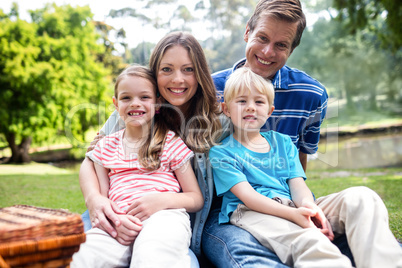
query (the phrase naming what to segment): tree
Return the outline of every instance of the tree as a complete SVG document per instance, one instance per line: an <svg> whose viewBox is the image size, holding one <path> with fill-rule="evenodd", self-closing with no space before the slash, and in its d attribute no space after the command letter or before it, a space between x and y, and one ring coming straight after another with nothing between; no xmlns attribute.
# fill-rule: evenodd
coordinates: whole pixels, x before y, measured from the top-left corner
<svg viewBox="0 0 402 268"><path fill-rule="evenodd" d="M353 34L364 29L367 29L374 32L381 41L383 46L395 53L398 50L402 48L402 28L400 24L400 20L402 16L402 5L400 1L390 0L356 0L352 1L342 0L333 0L333 5L339 12L337 18L342 21L346 22L346 29Z"/></svg>
<svg viewBox="0 0 402 268"><path fill-rule="evenodd" d="M0 97L2 101L0 108L0 116L2 120L0 127L0 133L4 135L12 151L11 163L30 162L28 151L31 141L42 141L63 133L65 126L69 128L69 132L73 138L72 142L82 137L86 130L92 125L96 123L98 109L94 109L93 105L105 100L105 94L110 84L109 72L101 63L96 60L97 55L104 52L104 47L97 43L98 36L92 21L92 15L88 7L81 7L73 8L69 5L57 7L53 4L31 12L32 24L22 20L18 17L18 12L4 16L0 20ZM92 109L79 109L84 104ZM72 115L71 110L76 111Z"/></svg>

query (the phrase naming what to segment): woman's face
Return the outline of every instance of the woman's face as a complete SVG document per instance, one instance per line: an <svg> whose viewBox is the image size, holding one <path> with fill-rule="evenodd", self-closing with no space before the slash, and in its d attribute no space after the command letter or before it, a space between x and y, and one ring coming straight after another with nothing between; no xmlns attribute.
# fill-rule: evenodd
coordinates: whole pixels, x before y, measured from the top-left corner
<svg viewBox="0 0 402 268"><path fill-rule="evenodd" d="M159 92L167 102L179 108L182 112L186 112L190 100L195 94L197 90L198 84L195 74L194 65L187 50L180 45L176 45L167 49L161 59L159 68L157 72L157 81Z"/></svg>

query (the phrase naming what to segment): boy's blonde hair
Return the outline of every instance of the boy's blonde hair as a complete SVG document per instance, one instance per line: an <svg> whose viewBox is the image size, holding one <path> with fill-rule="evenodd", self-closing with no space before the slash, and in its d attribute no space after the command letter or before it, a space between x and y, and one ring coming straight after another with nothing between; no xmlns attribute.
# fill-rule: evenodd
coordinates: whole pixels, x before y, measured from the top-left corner
<svg viewBox="0 0 402 268"><path fill-rule="evenodd" d="M256 90L267 97L270 109L274 103L274 88L270 80L268 80L257 74L256 74L250 69L246 67L242 67L234 71L226 82L224 92L224 101L227 105L237 97L247 91L250 92L251 88Z"/></svg>

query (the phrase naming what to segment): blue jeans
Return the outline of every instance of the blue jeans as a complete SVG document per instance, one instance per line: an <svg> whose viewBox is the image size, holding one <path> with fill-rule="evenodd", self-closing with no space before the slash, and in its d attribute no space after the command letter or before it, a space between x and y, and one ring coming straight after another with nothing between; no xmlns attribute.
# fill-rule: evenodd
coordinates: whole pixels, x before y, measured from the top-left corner
<svg viewBox="0 0 402 268"><path fill-rule="evenodd" d="M82 219L84 224L84 230L85 232L91 229L92 227L88 210L86 210L81 216ZM191 249L189 249L189 255L191 259L191 268L198 268L200 267L198 261L197 257L195 255Z"/></svg>
<svg viewBox="0 0 402 268"><path fill-rule="evenodd" d="M248 267L252 268L257 267L271 267L280 268L289 267L282 263L275 253L263 246L248 232L236 226L229 224L219 225L218 221L220 209L216 208L211 210L203 231L202 244L203 251L207 258L217 267ZM343 235L334 241L334 242L340 249L342 253L353 259L347 243L346 236Z"/></svg>

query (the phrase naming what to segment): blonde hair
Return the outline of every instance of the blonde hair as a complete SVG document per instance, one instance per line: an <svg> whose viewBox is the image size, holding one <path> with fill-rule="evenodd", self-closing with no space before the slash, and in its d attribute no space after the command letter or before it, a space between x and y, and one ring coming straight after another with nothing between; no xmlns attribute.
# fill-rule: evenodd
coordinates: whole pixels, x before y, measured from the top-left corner
<svg viewBox="0 0 402 268"><path fill-rule="evenodd" d="M227 105L234 99L238 96L242 94L246 91L250 92L252 89L256 90L267 97L270 108L274 105L274 88L270 80L266 79L260 75L256 74L250 69L246 67L242 67L234 71L226 82L224 92L224 100Z"/></svg>
<svg viewBox="0 0 402 268"><path fill-rule="evenodd" d="M168 122L170 128L179 134L189 148L196 152L207 152L214 143L215 139L215 134L219 132L221 125L218 117L219 113L219 107L217 101L217 94L203 50L201 46L194 36L189 33L183 32L171 32L159 41L152 52L150 59L149 65L154 74L158 74L161 60L165 52L170 48L177 45L181 46L188 51L189 56L194 66L195 76L198 82L198 87L196 93L189 102L191 107L183 119L177 111L166 106L162 105L161 110Z"/></svg>
<svg viewBox="0 0 402 268"><path fill-rule="evenodd" d="M138 154L139 164L140 162L141 166L149 170L157 170L160 166L160 155L163 149L167 134L169 129L166 122L163 118L161 114L155 114L148 136L140 148ZM155 96L157 92L157 85L155 77L152 71L145 67L138 65L132 65L123 70L121 74L117 77L114 90L115 90L115 97L118 98L118 86L122 80L128 77L136 77L143 78L151 82Z"/></svg>

